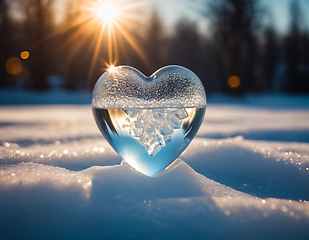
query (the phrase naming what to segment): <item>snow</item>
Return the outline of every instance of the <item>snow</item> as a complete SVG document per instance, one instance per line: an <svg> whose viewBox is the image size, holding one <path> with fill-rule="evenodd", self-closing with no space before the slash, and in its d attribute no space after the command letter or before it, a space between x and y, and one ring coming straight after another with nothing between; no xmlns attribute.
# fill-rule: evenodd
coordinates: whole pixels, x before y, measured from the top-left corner
<svg viewBox="0 0 309 240"><path fill-rule="evenodd" d="M148 177L134 170L119 157L103 138L94 121L90 105L14 105L0 106L0 239L199 239L308 239L309 207L309 96L289 96L281 95L276 97L266 96L248 96L245 103L222 96L214 96L212 101L207 105L206 116L197 136L181 156L165 170L153 178ZM54 102L46 98L46 103Z"/></svg>

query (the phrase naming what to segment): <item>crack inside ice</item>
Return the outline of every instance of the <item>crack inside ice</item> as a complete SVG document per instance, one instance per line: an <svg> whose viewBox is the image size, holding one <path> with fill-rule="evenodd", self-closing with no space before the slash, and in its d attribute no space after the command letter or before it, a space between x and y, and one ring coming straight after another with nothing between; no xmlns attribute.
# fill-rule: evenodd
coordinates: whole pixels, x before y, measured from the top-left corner
<svg viewBox="0 0 309 240"><path fill-rule="evenodd" d="M152 157L156 155L159 151L169 143L172 139L171 135L172 135L175 129L180 129L182 122L182 120L188 117L188 115L185 108L165 108L163 109L123 109L130 119L129 132L130 135L138 140L141 145L144 146L148 154Z"/></svg>

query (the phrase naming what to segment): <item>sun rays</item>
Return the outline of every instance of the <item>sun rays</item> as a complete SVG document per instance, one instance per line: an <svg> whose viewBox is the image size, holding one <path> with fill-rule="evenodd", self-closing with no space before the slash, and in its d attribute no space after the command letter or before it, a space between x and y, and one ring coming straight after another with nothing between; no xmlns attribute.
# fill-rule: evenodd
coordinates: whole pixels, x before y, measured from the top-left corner
<svg viewBox="0 0 309 240"><path fill-rule="evenodd" d="M147 66L147 60L139 46L134 35L137 28L137 23L141 16L140 13L137 13L137 9L149 1L130 2L121 0L94 0L92 1L83 1L79 8L80 10L77 17L63 28L63 31L71 32L67 36L61 47L65 48L74 42L74 46L71 54L73 54L80 50L81 46L87 46L92 55L90 67L88 76L87 87L91 87L93 74L98 68L105 71L111 66L116 66L119 60L119 51L123 51L124 55L126 50L123 43L129 44L130 46L144 62ZM102 55L102 51L106 51L105 56Z"/></svg>

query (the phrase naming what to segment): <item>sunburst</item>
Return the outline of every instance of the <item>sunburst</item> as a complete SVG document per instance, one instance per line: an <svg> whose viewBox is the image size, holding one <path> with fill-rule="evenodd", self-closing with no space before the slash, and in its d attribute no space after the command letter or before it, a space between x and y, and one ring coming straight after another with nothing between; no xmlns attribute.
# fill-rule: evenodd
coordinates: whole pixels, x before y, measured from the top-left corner
<svg viewBox="0 0 309 240"><path fill-rule="evenodd" d="M116 67L119 59L119 51L121 50L124 55L128 55L124 42L128 43L131 47L138 55L142 59L145 66L149 66L149 62L146 57L137 41L135 36L137 27L140 21L141 17L140 7L155 0L128 1L122 0L76 0L72 6L78 6L78 12L72 20L64 24L62 28L55 32L55 36L62 33L69 33L62 45L58 49L59 51L68 47L72 48L70 49L68 58L74 59L76 53L85 46L89 49L88 54L92 55L91 63L88 76L88 80L86 86L87 88L91 87L93 74L98 62L103 64L98 68L104 71L108 70L112 66ZM102 49L107 49L107 59L103 58L100 54Z"/></svg>
<svg viewBox="0 0 309 240"><path fill-rule="evenodd" d="M124 38L143 60L146 65L148 61L142 51L137 45L135 40L131 33L126 29L130 28L130 25L134 25L136 14L134 14L134 10L141 6L145 4L150 1L139 1L134 3L128 4L128 1L114 0L107 0L103 1L101 0L92 1L88 6L84 6L85 13L85 18L91 20L86 24L95 24L99 29L100 27L100 32L96 41L96 44L91 64L89 79L91 79L95 66L99 58L100 49L102 48L102 39L107 38L108 60L109 61L103 60L107 68L103 69L106 70L112 66L116 66L119 58L118 53L118 45L119 39L115 38L117 34L121 34L123 38Z"/></svg>
<svg viewBox="0 0 309 240"><path fill-rule="evenodd" d="M93 9L95 10L93 11L97 18L100 19L108 24L112 24L116 22L117 21L117 17L120 15L119 7L115 5L114 5L112 1L108 1L104 2L101 2L97 9Z"/></svg>

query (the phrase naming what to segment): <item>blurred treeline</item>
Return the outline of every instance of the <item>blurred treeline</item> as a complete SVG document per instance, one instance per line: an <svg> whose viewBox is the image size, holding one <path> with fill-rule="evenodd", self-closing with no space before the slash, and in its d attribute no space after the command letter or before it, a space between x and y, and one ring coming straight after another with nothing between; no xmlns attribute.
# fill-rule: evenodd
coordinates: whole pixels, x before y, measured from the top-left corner
<svg viewBox="0 0 309 240"><path fill-rule="evenodd" d="M206 88L207 92L220 92L236 95L241 95L246 92L269 91L286 91L296 93L309 92L309 33L303 19L303 14L296 0L291 0L290 7L290 24L288 32L283 36L278 34L272 22L272 17L269 10L262 6L258 0L230 0L204 1L200 0L190 4L191 11L197 11L201 18L207 18L210 22L210 28L207 35L200 32L195 22L191 22L183 18L176 23L173 29L166 29L160 15L154 10L150 18L146 21L128 21L126 25L121 25L125 35L115 29L114 34L117 44L113 51L113 55L117 56L117 65L130 65L136 67L146 75L150 75L156 70L165 65L174 64L185 66L193 71L199 76ZM82 7L85 0L68 0L63 19L60 23L55 23L56 15L55 0L0 0L0 87L13 86L43 90L55 85L53 81L63 80L63 87L70 89L91 89L100 75L106 70L105 62L109 62L108 37L104 35L100 39L101 29L99 25L92 24L90 19L81 22ZM143 16L137 8L132 14Z"/></svg>

